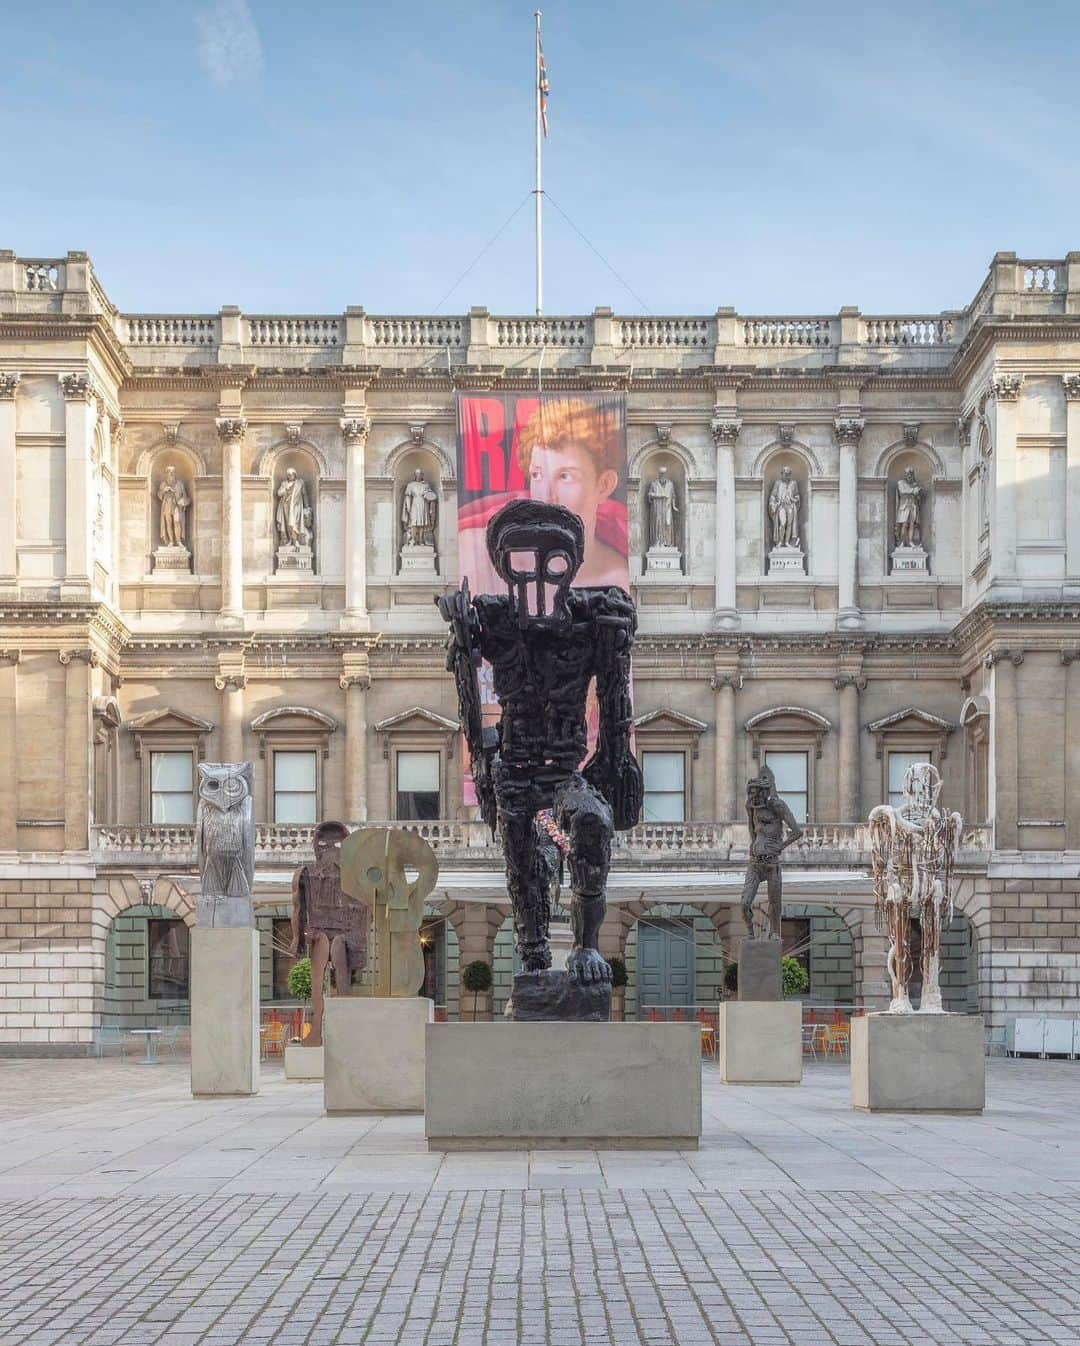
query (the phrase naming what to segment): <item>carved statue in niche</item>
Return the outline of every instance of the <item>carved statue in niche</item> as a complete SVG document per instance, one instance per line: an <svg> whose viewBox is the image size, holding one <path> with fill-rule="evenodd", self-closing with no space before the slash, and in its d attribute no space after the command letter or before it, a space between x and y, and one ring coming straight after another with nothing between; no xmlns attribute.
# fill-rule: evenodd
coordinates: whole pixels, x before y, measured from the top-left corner
<svg viewBox="0 0 1080 1346"><path fill-rule="evenodd" d="M154 554L154 570L187 570L190 554L185 544L186 532L186 511L192 501L174 466L170 464L166 468L156 492L160 507L159 526L159 545Z"/></svg>
<svg viewBox="0 0 1080 1346"><path fill-rule="evenodd" d="M896 486L896 503L894 525L894 541L897 546L915 547L921 545L921 524L920 520L921 506L924 490L917 480L914 467L909 466Z"/></svg>
<svg viewBox="0 0 1080 1346"><path fill-rule="evenodd" d="M313 534L313 512L308 502L305 484L294 467L289 467L277 491L276 524L280 543L298 547L310 545Z"/></svg>
<svg viewBox="0 0 1080 1346"><path fill-rule="evenodd" d="M773 529L773 547L800 548L799 523L800 494L798 484L793 478L791 468L786 465L781 468L781 475L774 483L769 497L768 510Z"/></svg>
<svg viewBox="0 0 1080 1346"><path fill-rule="evenodd" d="M677 504L675 483L667 476L667 467L661 466L657 477L650 484L647 495L649 510L649 531L651 547L672 548L676 546L675 529L675 515L679 512Z"/></svg>
<svg viewBox="0 0 1080 1346"><path fill-rule="evenodd" d="M418 468L404 489L400 519L404 532L404 540L401 552L402 569L433 574L435 567L435 538L437 519L438 494L426 479L422 470Z"/></svg>
<svg viewBox="0 0 1080 1346"><path fill-rule="evenodd" d="M942 783L935 767L927 761L909 765L902 782L903 801L898 808L885 804L872 809L869 816L871 859L876 918L889 934L890 946L887 964L892 992L889 1013L912 1013L908 987L911 974L909 942L911 916L916 914L920 919L922 970L921 1013L942 1013L943 1007L940 985L940 936L943 920L952 916L952 872L963 824L959 812L948 813L937 806Z"/></svg>
<svg viewBox="0 0 1080 1346"><path fill-rule="evenodd" d="M191 502L183 483L178 477L174 466L170 465L165 468L164 478L159 485L157 493L160 504L159 535L162 546L185 547L186 523L186 510Z"/></svg>

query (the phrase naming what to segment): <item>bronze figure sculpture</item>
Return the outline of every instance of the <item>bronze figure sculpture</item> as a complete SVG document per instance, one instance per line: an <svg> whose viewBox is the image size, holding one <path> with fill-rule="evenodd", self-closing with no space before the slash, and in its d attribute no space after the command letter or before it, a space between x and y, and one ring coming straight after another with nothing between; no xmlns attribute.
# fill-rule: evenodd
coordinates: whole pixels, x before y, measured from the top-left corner
<svg viewBox="0 0 1080 1346"><path fill-rule="evenodd" d="M461 714L482 816L501 837L519 955L525 975L549 970L550 863L538 838L537 813L548 808L567 843L573 937L565 978L573 986L610 988L611 970L596 945L606 906L606 887L613 831L628 829L638 821L643 793L640 767L631 750L630 656L637 621L633 600L619 587L575 588L572 583L583 562L584 526L577 516L562 506L520 499L503 507L487 524L487 551L507 593L470 597L468 586L435 602L451 627L447 668L455 673ZM482 726L477 670L482 658L490 663L501 712L497 729ZM599 711L597 747L587 762L586 701L594 677Z"/></svg>
<svg viewBox="0 0 1080 1346"><path fill-rule="evenodd" d="M328 963L333 969L336 995L351 995L354 977L366 968L370 910L366 905L346 899L342 886L340 845L349 834L345 824L328 820L316 826L314 833L315 862L296 869L292 884L292 953L295 958L307 952L311 958L312 1026L306 1045L314 1047L322 1045L324 1002L323 986Z"/></svg>
<svg viewBox="0 0 1080 1346"><path fill-rule="evenodd" d="M768 938L779 939L781 932L782 904L782 878L779 856L785 848L801 838L803 834L788 806L777 793L773 773L767 766L763 766L758 776L749 781L747 787L747 809L750 837L749 861L742 891L742 911L748 934L753 939L753 906L762 880L767 884L769 929Z"/></svg>

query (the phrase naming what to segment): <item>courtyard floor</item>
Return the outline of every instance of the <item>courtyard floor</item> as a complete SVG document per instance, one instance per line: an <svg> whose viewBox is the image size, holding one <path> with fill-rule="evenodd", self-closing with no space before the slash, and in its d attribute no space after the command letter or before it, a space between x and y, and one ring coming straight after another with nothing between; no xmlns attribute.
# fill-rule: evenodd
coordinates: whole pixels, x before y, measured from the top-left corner
<svg viewBox="0 0 1080 1346"><path fill-rule="evenodd" d="M867 1116L850 1110L846 1065L810 1063L801 1089L723 1087L712 1064L704 1063L704 1132L698 1152L562 1151L434 1155L427 1152L420 1118L325 1118L319 1085L289 1084L272 1064L254 1100L193 1101L184 1061L144 1067L121 1061L0 1061L0 1343L4 1346L226 1346L239 1342L292 1346L517 1346L763 1344L886 1346L1080 1344L1080 1063L994 1060L989 1063L988 1107L982 1118Z"/></svg>

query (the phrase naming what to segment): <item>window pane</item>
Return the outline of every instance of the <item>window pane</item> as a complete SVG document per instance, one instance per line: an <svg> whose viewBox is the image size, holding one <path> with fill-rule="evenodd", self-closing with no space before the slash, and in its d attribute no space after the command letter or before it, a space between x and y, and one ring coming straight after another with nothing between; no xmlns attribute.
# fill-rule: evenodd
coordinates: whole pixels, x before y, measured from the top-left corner
<svg viewBox="0 0 1080 1346"><path fill-rule="evenodd" d="M807 801L808 797L805 792L795 792L779 793L781 798L787 805L795 821L800 824L804 824L808 821L807 816Z"/></svg>
<svg viewBox="0 0 1080 1346"><path fill-rule="evenodd" d="M787 792L805 792L807 788L807 756L805 752L782 752L770 751L765 753L765 762L774 774L778 793L783 796Z"/></svg>
<svg viewBox="0 0 1080 1346"><path fill-rule="evenodd" d="M188 971L189 929L181 919L150 919L147 924L148 950L148 997L152 999L187 999L189 994Z"/></svg>
<svg viewBox="0 0 1080 1346"><path fill-rule="evenodd" d="M151 798L151 824L191 824L194 820L192 793L188 792L181 793L155 792Z"/></svg>
<svg viewBox="0 0 1080 1346"><path fill-rule="evenodd" d="M438 793L439 787L439 752L398 752L397 757L397 788L399 792L413 791Z"/></svg>
<svg viewBox="0 0 1080 1346"><path fill-rule="evenodd" d="M665 752L647 751L642 754L642 764L644 780L644 788L646 792L663 791L682 792L684 788L684 769L685 755L680 752Z"/></svg>
<svg viewBox="0 0 1080 1346"><path fill-rule="evenodd" d="M274 752L274 791L316 791L316 753L309 752Z"/></svg>
<svg viewBox="0 0 1080 1346"><path fill-rule="evenodd" d="M684 794L680 792L645 792L643 800L642 819L646 822L680 822L685 820L685 809Z"/></svg>
<svg viewBox="0 0 1080 1346"><path fill-rule="evenodd" d="M425 820L437 820L440 816L439 792L411 791L397 791L397 819L402 821Z"/></svg>
<svg viewBox="0 0 1080 1346"><path fill-rule="evenodd" d="M155 791L192 792L192 752L151 752L151 790Z"/></svg>
<svg viewBox="0 0 1080 1346"><path fill-rule="evenodd" d="M902 787L904 775L908 767L916 763L929 761L928 754L924 752L897 752L891 751L888 755L888 786L890 802L894 802L893 796L897 796L896 803L902 796Z"/></svg>
<svg viewBox="0 0 1080 1346"><path fill-rule="evenodd" d="M316 823L316 796L314 792L287 792L275 792L275 822L293 824L308 825Z"/></svg>

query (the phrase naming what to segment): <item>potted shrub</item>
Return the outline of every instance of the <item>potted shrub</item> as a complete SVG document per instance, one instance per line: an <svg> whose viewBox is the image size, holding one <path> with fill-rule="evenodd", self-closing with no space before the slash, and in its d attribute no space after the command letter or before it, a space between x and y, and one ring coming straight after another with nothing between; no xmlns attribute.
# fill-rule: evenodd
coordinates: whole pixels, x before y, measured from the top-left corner
<svg viewBox="0 0 1080 1346"><path fill-rule="evenodd" d="M782 959L782 989L785 997L794 997L803 995L809 988L809 975L799 959L785 955Z"/></svg>
<svg viewBox="0 0 1080 1346"><path fill-rule="evenodd" d="M738 988L738 966L737 962L733 961L727 964L723 978L723 988L729 997L736 995Z"/></svg>
<svg viewBox="0 0 1080 1346"><path fill-rule="evenodd" d="M618 957L611 957L608 961L612 974L613 1009L612 1018L621 1021L625 1016L625 988L628 982L628 976L625 961Z"/></svg>
<svg viewBox="0 0 1080 1346"><path fill-rule="evenodd" d="M461 985L463 989L473 995L473 1021L476 1021L478 995L490 992L493 984L493 977L491 965L483 960L474 960L467 964L461 972Z"/></svg>

